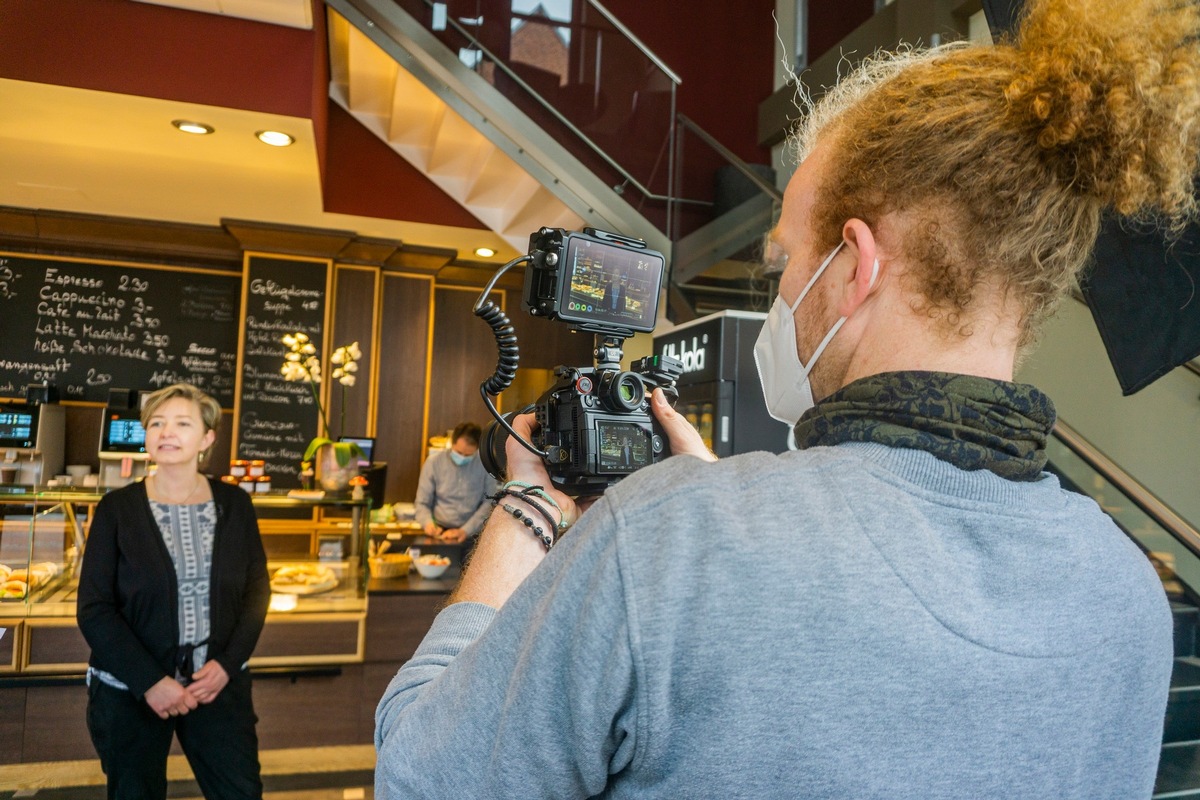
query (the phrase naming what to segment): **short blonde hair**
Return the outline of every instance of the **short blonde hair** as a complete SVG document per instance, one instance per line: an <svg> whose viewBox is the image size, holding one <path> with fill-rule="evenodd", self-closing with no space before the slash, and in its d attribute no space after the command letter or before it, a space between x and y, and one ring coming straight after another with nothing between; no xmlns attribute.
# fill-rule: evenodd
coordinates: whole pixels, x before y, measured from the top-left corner
<svg viewBox="0 0 1200 800"><path fill-rule="evenodd" d="M793 143L801 159L819 142L833 149L821 176L813 212L814 250L830 248L841 238L844 221L858 217L874 227L887 215L899 222L896 246L923 307L915 308L954 332L969 336L976 299L990 289L1020 309L1021 345L1028 345L1088 262L1106 210L1178 233L1198 212L1193 190L1200 150L1200 13L1195 4L1174 0L1030 0L1017 37L991 46L965 43L873 57L811 107Z"/></svg>
<svg viewBox="0 0 1200 800"><path fill-rule="evenodd" d="M209 395L192 384L184 383L176 383L155 391L146 398L142 406L140 419L143 427L147 427L150 419L164 403L175 398L184 398L194 403L198 408L205 431L217 431L221 416L221 409L219 403ZM203 465L211 454L211 447L199 453L199 462Z"/></svg>

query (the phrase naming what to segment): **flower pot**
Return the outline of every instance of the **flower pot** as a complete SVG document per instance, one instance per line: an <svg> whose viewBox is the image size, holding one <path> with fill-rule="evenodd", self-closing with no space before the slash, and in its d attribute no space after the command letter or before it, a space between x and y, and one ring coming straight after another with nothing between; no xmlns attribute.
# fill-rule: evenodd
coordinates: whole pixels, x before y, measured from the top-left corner
<svg viewBox="0 0 1200 800"><path fill-rule="evenodd" d="M344 467L338 464L334 445L330 443L319 447L314 456L315 479L322 489L329 491L341 491L348 488L350 480L359 474L358 460L351 456Z"/></svg>

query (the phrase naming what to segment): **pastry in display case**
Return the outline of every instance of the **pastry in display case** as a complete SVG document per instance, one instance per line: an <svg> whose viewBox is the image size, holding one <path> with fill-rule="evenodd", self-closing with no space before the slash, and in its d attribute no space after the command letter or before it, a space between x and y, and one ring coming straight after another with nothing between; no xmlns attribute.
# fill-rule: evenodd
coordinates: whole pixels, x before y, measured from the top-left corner
<svg viewBox="0 0 1200 800"><path fill-rule="evenodd" d="M46 603L73 596L76 573L82 551L83 537L76 518L73 503L54 503L46 505L33 504L0 504L0 603Z"/></svg>

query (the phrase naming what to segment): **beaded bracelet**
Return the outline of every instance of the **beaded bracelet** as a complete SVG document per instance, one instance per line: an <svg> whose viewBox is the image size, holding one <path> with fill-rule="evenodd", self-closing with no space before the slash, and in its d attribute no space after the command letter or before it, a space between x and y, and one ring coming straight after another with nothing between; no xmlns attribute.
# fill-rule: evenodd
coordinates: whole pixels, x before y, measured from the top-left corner
<svg viewBox="0 0 1200 800"><path fill-rule="evenodd" d="M560 531L566 529L556 521L551 513L538 503L533 500L526 492L520 492L510 489L502 489L490 498L495 506L504 496L511 496L524 502L539 513L547 522L552 530Z"/></svg>
<svg viewBox="0 0 1200 800"><path fill-rule="evenodd" d="M554 539L542 528L535 523L534 519L519 508L506 503L500 506L532 531L541 543L546 551L548 552L554 544Z"/></svg>
<svg viewBox="0 0 1200 800"><path fill-rule="evenodd" d="M540 485L534 485L523 481L511 480L503 485L502 490L508 490L514 487L518 487L524 490L521 494L533 494L543 499L556 509L563 516L565 516L561 508L549 493ZM570 525L559 525L564 529Z"/></svg>

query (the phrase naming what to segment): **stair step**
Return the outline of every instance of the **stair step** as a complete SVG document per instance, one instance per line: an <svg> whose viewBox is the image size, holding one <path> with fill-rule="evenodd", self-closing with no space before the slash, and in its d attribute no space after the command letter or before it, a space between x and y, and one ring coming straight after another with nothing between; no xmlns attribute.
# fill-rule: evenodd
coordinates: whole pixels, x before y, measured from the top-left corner
<svg viewBox="0 0 1200 800"><path fill-rule="evenodd" d="M1165 745L1162 752L1152 800L1164 800L1168 798L1200 798L1200 742L1190 742Z"/></svg>
<svg viewBox="0 0 1200 800"><path fill-rule="evenodd" d="M1196 627L1200 619L1200 609L1190 604L1171 602L1171 606L1174 628L1175 657L1196 656Z"/></svg>

